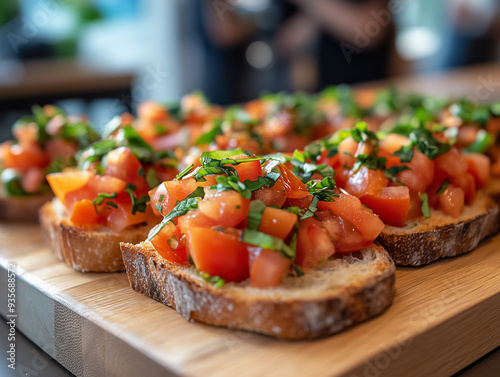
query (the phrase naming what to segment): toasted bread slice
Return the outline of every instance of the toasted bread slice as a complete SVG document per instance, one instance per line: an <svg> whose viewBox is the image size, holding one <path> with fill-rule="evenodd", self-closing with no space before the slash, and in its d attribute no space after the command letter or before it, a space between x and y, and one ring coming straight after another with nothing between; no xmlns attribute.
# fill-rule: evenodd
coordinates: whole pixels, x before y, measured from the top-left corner
<svg viewBox="0 0 500 377"><path fill-rule="evenodd" d="M382 247L374 245L359 252L331 258L320 266L307 270L303 277L286 277L279 287L272 289L257 289L251 287L248 280L240 283L226 283L223 288L218 288L202 279L196 272L194 268L172 263L160 256L149 242L143 242L137 245L122 243L121 248L130 284L134 290L173 308L189 321L197 321L212 325L257 332L285 339L309 339L327 336L337 332L349 326L379 314L391 304L394 292L395 266L388 254Z"/></svg>
<svg viewBox="0 0 500 377"><path fill-rule="evenodd" d="M56 198L42 206L40 210L40 221L45 239L56 255L61 261L65 261L67 265L78 271L85 272L113 272L125 270L120 249L120 242L140 242L146 238L153 224L147 224L128 227L118 234L105 226L93 227L85 227L72 224L65 216L65 211L60 201Z"/></svg>
<svg viewBox="0 0 500 377"><path fill-rule="evenodd" d="M28 197L8 197L0 196L0 220L4 221L19 222L38 222L38 213L41 206L53 198L53 194L46 194L44 195L36 195Z"/></svg>
<svg viewBox="0 0 500 377"><path fill-rule="evenodd" d="M386 226L377 240L389 253L397 265L408 266L420 266L445 257L451 257L466 253L476 248L480 241L498 231L499 223L499 207L485 192L478 192L473 204L465 207L461 217L455 218L445 215L441 211L431 210L431 218L423 217L413 221L407 221L404 227Z"/></svg>

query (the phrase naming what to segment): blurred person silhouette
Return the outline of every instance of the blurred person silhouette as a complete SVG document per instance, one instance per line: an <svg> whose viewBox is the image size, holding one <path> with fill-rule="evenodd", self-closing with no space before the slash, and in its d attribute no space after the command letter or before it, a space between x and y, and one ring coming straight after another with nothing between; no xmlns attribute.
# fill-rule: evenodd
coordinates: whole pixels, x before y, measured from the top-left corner
<svg viewBox="0 0 500 377"><path fill-rule="evenodd" d="M500 25L500 1L496 0L447 0L445 6L445 12L449 15L446 30L439 68L443 69L487 62L499 59Z"/></svg>
<svg viewBox="0 0 500 377"><path fill-rule="evenodd" d="M352 83L383 78L387 76L394 45L394 29L391 14L388 10L388 0L217 0L213 1L192 1L188 15L195 15L193 25L197 38L201 41L203 60L202 88L210 99L217 103L223 104L246 101L257 96L259 92L302 89L314 91L331 84ZM300 65L296 68L294 63L304 56L309 56L308 62L313 64ZM293 79L298 73L307 79L297 86Z"/></svg>
<svg viewBox="0 0 500 377"><path fill-rule="evenodd" d="M315 40L317 45L316 52L318 71L318 88L341 83L352 83L380 79L388 76L394 53L394 27L391 13L388 9L388 1L384 0L288 0L297 10L294 15L282 25L276 36L276 45L279 52L284 56L291 55L305 46Z"/></svg>

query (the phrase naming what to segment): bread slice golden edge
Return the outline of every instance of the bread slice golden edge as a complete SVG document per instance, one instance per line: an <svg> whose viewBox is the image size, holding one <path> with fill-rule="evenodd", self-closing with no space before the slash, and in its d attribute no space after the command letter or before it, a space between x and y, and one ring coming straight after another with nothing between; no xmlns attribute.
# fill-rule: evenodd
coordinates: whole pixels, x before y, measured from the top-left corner
<svg viewBox="0 0 500 377"><path fill-rule="evenodd" d="M58 258L77 271L86 272L116 272L125 270L120 249L120 242L128 242L137 243L147 238L149 231L155 224L147 224L130 226L118 233L104 226L92 227L75 225L65 216L65 212L59 200L56 198L40 207L39 217L43 235L47 243Z"/></svg>
<svg viewBox="0 0 500 377"><path fill-rule="evenodd" d="M121 249L130 285L135 291L173 308L188 321L196 321L211 325L261 333L283 339L312 339L327 336L338 332L347 327L377 315L384 311L392 302L394 293L395 266L387 252L381 246L375 245L352 254L334 256L320 266L306 270L306 274L300 278L289 276L278 287L271 289L257 289L251 287L248 280L240 283L227 283L220 289L207 282L197 275L194 268L169 262L158 254L150 242L143 242L139 244L121 243Z"/></svg>
<svg viewBox="0 0 500 377"><path fill-rule="evenodd" d="M444 215L441 211L431 210L431 218L422 217L414 221L407 221L404 227L395 227L386 225L384 229L377 239L380 245L386 249L396 264L402 266L418 266L425 265L442 258L457 256L474 250L483 239L498 232L499 228L499 205L485 192L479 191L473 204L465 207L463 213L457 218Z"/></svg>

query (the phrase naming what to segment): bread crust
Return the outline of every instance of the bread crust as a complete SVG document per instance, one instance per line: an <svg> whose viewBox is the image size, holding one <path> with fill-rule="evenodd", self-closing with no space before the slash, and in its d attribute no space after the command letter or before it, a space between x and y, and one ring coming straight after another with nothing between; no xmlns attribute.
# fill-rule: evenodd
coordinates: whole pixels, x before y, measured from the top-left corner
<svg viewBox="0 0 500 377"><path fill-rule="evenodd" d="M120 249L120 242L140 242L146 238L152 225L140 225L128 227L119 234L105 227L87 227L74 225L68 220L59 216L54 199L41 207L39 215L42 232L47 243L51 248L59 260L63 261L69 266L78 271L85 272L116 272L125 270Z"/></svg>
<svg viewBox="0 0 500 377"><path fill-rule="evenodd" d="M437 211L433 211L429 219L422 218L415 222L413 229L411 222L407 222L404 228L386 226L377 240L390 254L396 265L407 266L418 266L425 265L442 258L457 256L471 251L477 247L480 241L489 236L498 232L499 226L499 206L489 197L483 193L478 193L476 200L458 219L454 219Z"/></svg>
<svg viewBox="0 0 500 377"><path fill-rule="evenodd" d="M285 288L269 289L250 288L248 281L240 283L228 283L222 288L217 288L206 282L194 272L193 268L171 263L159 255L148 241L137 245L122 242L121 247L128 277L132 288L143 294L177 310L187 321L197 321L212 325L256 332L284 339L312 339L328 336L356 323L363 321L384 311L391 303L394 295L395 267L388 254L379 246L374 246L356 255L371 260L365 263L352 256L342 257L336 261L329 261L335 268L321 272L321 267L315 267L323 280L335 279L337 273L350 274L347 259L357 272L352 272L347 284L337 283L336 288L328 287L306 289L300 286L306 276L300 278L288 277L282 284ZM365 268L362 273L358 269L363 262Z"/></svg>
<svg viewBox="0 0 500 377"><path fill-rule="evenodd" d="M53 198L53 194L46 194L44 195L36 195L28 197L0 197L0 220L5 221L27 223L34 223L38 221L38 213L41 206Z"/></svg>

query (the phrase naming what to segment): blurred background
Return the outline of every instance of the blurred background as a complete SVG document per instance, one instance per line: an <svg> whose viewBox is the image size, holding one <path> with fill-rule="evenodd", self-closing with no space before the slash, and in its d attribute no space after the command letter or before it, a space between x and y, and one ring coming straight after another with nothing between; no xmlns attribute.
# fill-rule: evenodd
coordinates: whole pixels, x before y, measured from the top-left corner
<svg viewBox="0 0 500 377"><path fill-rule="evenodd" d="M0 139L10 138L10 127L19 115L28 112L32 104L57 103L71 114L88 113L96 126L101 127L117 113L134 110L137 103L147 99L172 101L195 89L202 89L212 102L224 105L249 100L264 92L297 91L316 92L329 85L342 83L351 84L400 76L441 71L472 64L497 61L500 56L500 0L106 0L1 0L0 8Z"/></svg>

